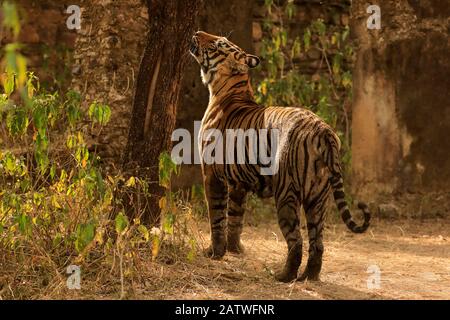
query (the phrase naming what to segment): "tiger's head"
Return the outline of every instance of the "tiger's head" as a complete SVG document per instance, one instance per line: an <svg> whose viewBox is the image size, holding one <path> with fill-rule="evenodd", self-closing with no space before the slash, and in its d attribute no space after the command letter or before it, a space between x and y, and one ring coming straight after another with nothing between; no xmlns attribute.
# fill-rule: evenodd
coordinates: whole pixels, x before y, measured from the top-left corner
<svg viewBox="0 0 450 320"><path fill-rule="evenodd" d="M192 38L190 48L190 52L200 65L201 69L201 74L203 82L206 85L212 84L218 77L238 75L244 75L248 74L248 69L256 67L260 63L260 59L254 55L248 54L243 50L224 37L215 36L199 30Z"/></svg>

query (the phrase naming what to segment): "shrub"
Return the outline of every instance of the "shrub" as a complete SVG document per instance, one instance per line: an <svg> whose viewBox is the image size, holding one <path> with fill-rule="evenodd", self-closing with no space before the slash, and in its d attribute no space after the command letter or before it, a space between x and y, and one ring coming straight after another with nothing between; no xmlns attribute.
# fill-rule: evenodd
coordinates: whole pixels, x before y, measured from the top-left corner
<svg viewBox="0 0 450 320"><path fill-rule="evenodd" d="M300 106L310 109L322 118L336 130L342 142L342 152L344 167L348 176L351 160L350 140L351 134L350 130L351 112L350 113L352 82L351 68L353 60L353 47L348 38L350 28L337 26L326 26L321 19L313 21L299 36L291 37L287 26L294 15L295 7L293 1L287 1L282 5L277 5L273 0L265 0L266 18L263 24L264 37L262 41L261 56L264 60L261 71L261 76L257 79L256 92L257 103L284 106ZM312 76L308 74L312 71L303 69L308 56L314 52L318 54L320 62Z"/></svg>

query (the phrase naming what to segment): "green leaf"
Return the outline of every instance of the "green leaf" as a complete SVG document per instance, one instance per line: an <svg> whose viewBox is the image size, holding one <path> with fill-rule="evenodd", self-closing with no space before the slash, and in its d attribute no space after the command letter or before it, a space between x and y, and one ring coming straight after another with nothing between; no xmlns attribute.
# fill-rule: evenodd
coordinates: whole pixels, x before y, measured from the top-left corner
<svg viewBox="0 0 450 320"><path fill-rule="evenodd" d="M66 96L67 100L66 102L67 106L66 110L67 118L68 116L69 125L73 127L80 118L81 120L81 110L79 106L81 105L81 96L78 92L74 91L70 90L72 91L67 92Z"/></svg>
<svg viewBox="0 0 450 320"><path fill-rule="evenodd" d="M17 167L16 164L16 160L14 156L10 153L8 152L5 156L4 162L5 164L6 171L11 174L15 172Z"/></svg>
<svg viewBox="0 0 450 320"><path fill-rule="evenodd" d="M172 173L178 174L178 168L176 164L172 159L169 153L165 151L160 154L159 161L159 184L165 188L169 188L170 184L170 181Z"/></svg>
<svg viewBox="0 0 450 320"><path fill-rule="evenodd" d="M75 158L80 166L84 168L87 166L87 162L89 158L89 153L88 149L84 146L81 146L77 148L75 152Z"/></svg>
<svg viewBox="0 0 450 320"><path fill-rule="evenodd" d="M125 184L125 186L130 187L134 187L136 184L136 178L133 176L129 178Z"/></svg>
<svg viewBox="0 0 450 320"><path fill-rule="evenodd" d="M92 221L91 223L86 223L78 225L77 230L76 236L75 245L76 250L80 253L92 242L95 236L95 225Z"/></svg>
<svg viewBox="0 0 450 320"><path fill-rule="evenodd" d="M307 28L304 34L303 39L305 50L305 51L309 50L311 41L311 32L309 28Z"/></svg>
<svg viewBox="0 0 450 320"><path fill-rule="evenodd" d="M33 98L34 94L40 89L39 86L38 78L35 76L33 72L28 72L26 87L27 87L27 95L29 99ZM35 84L36 82L36 86Z"/></svg>
<svg viewBox="0 0 450 320"><path fill-rule="evenodd" d="M18 225L20 230L22 234L26 235L30 235L31 231L32 224L31 219L29 216L24 213L21 213L17 218Z"/></svg>
<svg viewBox="0 0 450 320"><path fill-rule="evenodd" d="M332 69L334 75L335 73L335 75L339 73L341 69L342 58L342 54L336 53L333 58Z"/></svg>
<svg viewBox="0 0 450 320"><path fill-rule="evenodd" d="M175 220L175 216L171 213L168 213L164 218L163 224L162 228L165 233L172 235L173 233L173 228Z"/></svg>
<svg viewBox="0 0 450 320"><path fill-rule="evenodd" d="M10 72L7 72L6 75L5 79L3 81L3 85L5 93L8 97L12 94L15 88L15 77L14 73Z"/></svg>
<svg viewBox="0 0 450 320"><path fill-rule="evenodd" d="M115 228L118 234L123 234L127 227L128 227L129 223L128 217L123 214L123 212L121 212L116 216L115 221Z"/></svg>
<svg viewBox="0 0 450 320"><path fill-rule="evenodd" d="M4 1L2 8L3 14L3 24L4 26L13 30L13 34L16 39L19 36L20 32L20 24L18 12L15 4L8 1Z"/></svg>
<svg viewBox="0 0 450 320"><path fill-rule="evenodd" d="M347 71L343 73L342 80L341 79L342 85L346 88L351 87L352 83L352 76L350 72L348 71Z"/></svg>
<svg viewBox="0 0 450 320"><path fill-rule="evenodd" d="M283 31L280 31L281 44L284 48L287 44L287 32L285 30L281 30Z"/></svg>
<svg viewBox="0 0 450 320"><path fill-rule="evenodd" d="M288 17L288 19L292 19L292 17L294 13L296 8L293 0L289 0L287 4L285 10L286 13Z"/></svg>
<svg viewBox="0 0 450 320"><path fill-rule="evenodd" d="M344 42L347 38L349 34L349 28L350 27L346 26L344 32L342 34L342 41Z"/></svg>
<svg viewBox="0 0 450 320"><path fill-rule="evenodd" d="M18 77L18 85L19 87L23 87L25 84L27 80L27 72L26 74L27 67L27 63L26 58L22 55L18 53L16 55L16 61Z"/></svg>
<svg viewBox="0 0 450 320"><path fill-rule="evenodd" d="M45 135L45 133L47 128L48 120L48 115L46 107L41 105L36 107L33 111L33 122L35 127L41 135Z"/></svg>
<svg viewBox="0 0 450 320"><path fill-rule="evenodd" d="M74 134L70 134L67 139L66 141L66 145L69 149L73 149L77 144L77 138Z"/></svg>
<svg viewBox="0 0 450 320"><path fill-rule="evenodd" d="M55 164L52 164L52 165L50 169L50 176L51 180L55 180L54 179L56 175L56 168Z"/></svg>
<svg viewBox="0 0 450 320"><path fill-rule="evenodd" d="M6 120L6 124L10 134L15 135L21 135L25 133L28 127L29 123L29 121L28 116L26 112L23 108L19 108L21 109L11 110L7 115Z"/></svg>
<svg viewBox="0 0 450 320"><path fill-rule="evenodd" d="M264 0L264 5L267 9L268 13L271 13L271 8L273 4L273 0Z"/></svg>
<svg viewBox="0 0 450 320"><path fill-rule="evenodd" d="M291 58L294 58L298 56L301 52L301 42L299 38L297 37L294 41L292 46L291 53Z"/></svg>
<svg viewBox="0 0 450 320"><path fill-rule="evenodd" d="M88 114L90 118L94 123L96 122L102 125L106 125L109 121L111 116L111 110L109 106L95 102L90 105L88 112Z"/></svg>
<svg viewBox="0 0 450 320"><path fill-rule="evenodd" d="M139 225L138 227L138 231L140 232L142 236L145 240L147 243L150 239L150 234L147 228L143 225Z"/></svg>
<svg viewBox="0 0 450 320"><path fill-rule="evenodd" d="M274 38L273 42L275 46L275 49L278 50L280 49L282 41L281 38L280 34L279 32L275 38Z"/></svg>
<svg viewBox="0 0 450 320"><path fill-rule="evenodd" d="M322 19L318 19L312 23L312 27L315 32L316 32L321 36L323 36L326 32L326 28L325 24L324 24Z"/></svg>

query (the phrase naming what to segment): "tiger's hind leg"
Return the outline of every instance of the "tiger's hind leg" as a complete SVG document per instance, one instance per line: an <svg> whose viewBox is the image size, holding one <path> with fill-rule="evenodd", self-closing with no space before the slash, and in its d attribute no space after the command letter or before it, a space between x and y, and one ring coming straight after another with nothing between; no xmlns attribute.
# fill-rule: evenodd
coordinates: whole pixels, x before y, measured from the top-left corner
<svg viewBox="0 0 450 320"><path fill-rule="evenodd" d="M298 213L299 202L293 192L288 191L283 197L276 199L277 212L279 225L288 246L288 253L285 265L282 271L276 274L275 277L278 281L285 282L289 282L297 278L297 274L302 258L302 238L300 232L300 223Z"/></svg>
<svg viewBox="0 0 450 320"><path fill-rule="evenodd" d="M228 193L227 186L215 177L211 175L205 178L204 182L205 192L208 208L211 232L211 245L206 251L206 255L214 259L220 259L226 254L227 241L225 232L226 226L226 212L228 197Z"/></svg>
<svg viewBox="0 0 450 320"><path fill-rule="evenodd" d="M323 241L323 231L327 208L327 202L330 191L330 186L327 184L318 194L315 199L310 202L306 202L304 206L307 224L309 243L309 255L306 267L302 275L297 279L301 281L307 280L318 281L322 265L322 258L324 250Z"/></svg>
<svg viewBox="0 0 450 320"><path fill-rule="evenodd" d="M241 235L243 227L243 222L244 210L243 205L245 201L246 195L246 191L240 188L236 187L237 188L230 188L229 192L228 209L228 218L227 251L239 254L244 252L244 248L241 242Z"/></svg>

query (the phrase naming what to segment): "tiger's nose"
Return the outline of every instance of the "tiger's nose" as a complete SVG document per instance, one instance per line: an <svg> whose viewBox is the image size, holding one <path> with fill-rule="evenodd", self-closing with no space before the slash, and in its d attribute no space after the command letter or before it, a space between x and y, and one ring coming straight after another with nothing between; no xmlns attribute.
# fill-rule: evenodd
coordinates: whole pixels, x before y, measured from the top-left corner
<svg viewBox="0 0 450 320"><path fill-rule="evenodd" d="M194 37L198 38L201 41L212 41L216 39L217 37L211 34L209 34L203 31L197 31L196 33L195 31Z"/></svg>

